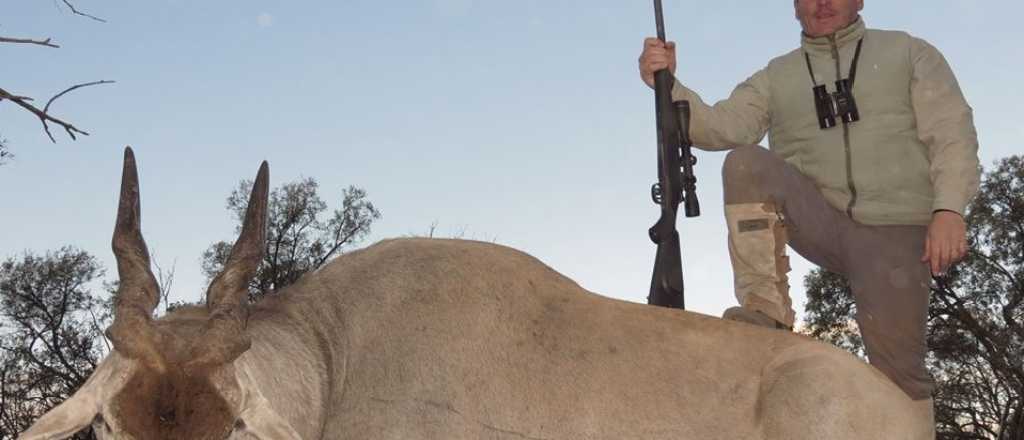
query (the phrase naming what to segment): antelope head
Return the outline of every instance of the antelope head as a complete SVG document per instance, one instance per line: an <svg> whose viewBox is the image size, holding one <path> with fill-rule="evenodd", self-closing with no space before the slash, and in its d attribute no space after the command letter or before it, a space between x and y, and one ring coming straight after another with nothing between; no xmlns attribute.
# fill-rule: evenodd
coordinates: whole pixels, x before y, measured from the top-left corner
<svg viewBox="0 0 1024 440"><path fill-rule="evenodd" d="M138 175L133 152L128 147L125 153L119 206L112 245L116 257L120 283L116 296L114 321L106 333L114 348L83 386L69 399L43 416L18 438L23 440L64 439L91 424L100 440L201 439L205 440L298 438L293 429L271 410L243 368L237 368L235 361L250 347L250 341L245 331L247 287L263 257L268 191L268 164L262 163L251 193L242 231L232 250L226 266L208 287L206 307L191 311L191 318L154 320L152 316L159 300L158 284L150 268L149 254L141 233Z"/></svg>

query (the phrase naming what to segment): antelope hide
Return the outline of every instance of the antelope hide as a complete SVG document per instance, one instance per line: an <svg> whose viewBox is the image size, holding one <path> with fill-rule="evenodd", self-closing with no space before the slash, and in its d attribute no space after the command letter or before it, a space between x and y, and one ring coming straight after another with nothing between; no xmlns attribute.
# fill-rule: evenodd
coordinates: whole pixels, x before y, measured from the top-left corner
<svg viewBox="0 0 1024 440"><path fill-rule="evenodd" d="M18 438L23 440L64 439L91 425L100 439L261 439L265 440L476 439L511 440L534 439L765 439L780 440L927 439L932 434L922 410L877 370L850 355L806 337L692 313L613 300L587 291L527 254L499 245L468 241L412 238L389 240L347 254L254 305L246 306L246 289L261 260L264 250L268 172L264 162L255 182L243 229L224 271L210 284L206 305L179 309L158 320L152 319L158 292L140 230L137 174L132 151L127 148L119 209L113 243L121 280L113 323L107 333L115 347L76 394L41 418Z"/></svg>

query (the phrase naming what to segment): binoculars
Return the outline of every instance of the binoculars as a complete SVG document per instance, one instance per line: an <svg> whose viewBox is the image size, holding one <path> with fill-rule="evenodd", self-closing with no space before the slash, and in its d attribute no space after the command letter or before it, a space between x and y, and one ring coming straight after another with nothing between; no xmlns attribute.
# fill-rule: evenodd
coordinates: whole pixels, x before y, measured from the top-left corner
<svg viewBox="0 0 1024 440"><path fill-rule="evenodd" d="M849 79L843 79L835 82L836 88L836 92L830 93L826 90L826 85L818 85L812 88L820 128L824 130L835 126L837 116L845 123L851 123L860 120L859 114L855 100L852 93Z"/></svg>

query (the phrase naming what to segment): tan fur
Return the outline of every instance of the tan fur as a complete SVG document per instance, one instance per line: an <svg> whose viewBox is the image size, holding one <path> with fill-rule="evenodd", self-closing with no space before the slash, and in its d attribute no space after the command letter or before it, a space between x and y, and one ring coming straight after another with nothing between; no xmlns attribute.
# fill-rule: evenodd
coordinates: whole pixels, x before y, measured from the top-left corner
<svg viewBox="0 0 1024 440"><path fill-rule="evenodd" d="M315 366L278 383L267 373L261 381L275 384L267 399L295 426L310 425L310 414L321 416L302 432L305 438L344 439L414 438L689 439L803 439L918 438L910 400L881 374L848 354L807 338L690 313L619 301L592 294L526 254L493 244L448 240L404 239L387 241L343 257L254 311L249 327L259 332L268 327L289 335L306 335L310 343L305 351L277 357L276 371L295 371L302 357ZM324 396L323 404L293 405L304 392ZM281 334L272 338L253 335L254 340L300 338Z"/></svg>
<svg viewBox="0 0 1024 440"><path fill-rule="evenodd" d="M122 421L124 430L128 432L139 433L137 437L156 440L193 439L197 440L206 439L213 440L224 439L232 429L235 417L225 401L207 377L182 374L179 370L170 374L158 375L136 374L115 397L115 417Z"/></svg>
<svg viewBox="0 0 1024 440"><path fill-rule="evenodd" d="M343 257L251 309L247 329L253 346L225 370L211 373L210 385L221 391L229 412L238 418L248 408L281 419L263 432L294 432L304 439L766 439L780 440L925 439L928 432L908 397L872 367L841 351L805 337L691 313L619 301L593 294L526 254L498 245L454 240L404 239L385 241ZM202 312L187 308L157 323L180 338L188 338L190 322L202 322ZM203 378L182 387L203 393ZM224 422L208 422L210 429L226 427ZM139 406L155 405L139 394ZM193 396L178 393L176 399L186 401ZM117 417L104 408L103 418Z"/></svg>

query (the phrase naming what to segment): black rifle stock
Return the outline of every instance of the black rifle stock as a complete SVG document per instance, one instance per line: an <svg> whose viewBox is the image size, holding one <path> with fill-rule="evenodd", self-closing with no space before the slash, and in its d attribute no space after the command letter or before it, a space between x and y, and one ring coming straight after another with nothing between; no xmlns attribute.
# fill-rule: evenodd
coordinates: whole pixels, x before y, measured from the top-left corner
<svg viewBox="0 0 1024 440"><path fill-rule="evenodd" d="M689 134L690 109L687 101L672 102L671 89L675 81L668 68L655 72L655 90L658 154L658 182L651 189L652 200L661 207L661 217L648 231L652 241L657 244L657 250L648 302L653 305L685 309L679 233L675 228L679 203L684 201L684 212L687 217L699 216L699 203L695 193L696 179L692 171L697 159L692 155ZM657 35L662 42L666 41L663 20L661 0L654 0Z"/></svg>

